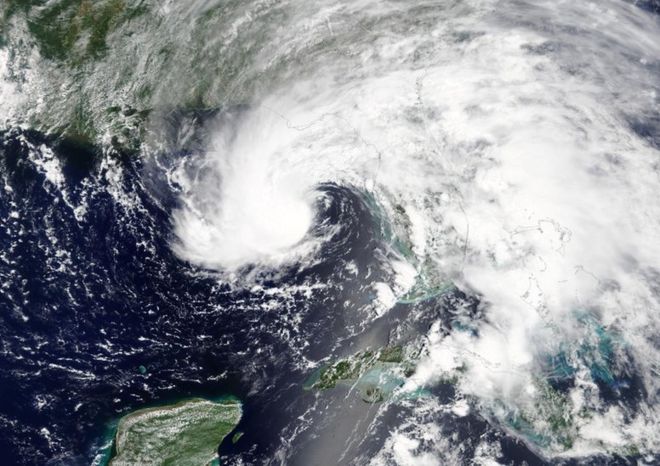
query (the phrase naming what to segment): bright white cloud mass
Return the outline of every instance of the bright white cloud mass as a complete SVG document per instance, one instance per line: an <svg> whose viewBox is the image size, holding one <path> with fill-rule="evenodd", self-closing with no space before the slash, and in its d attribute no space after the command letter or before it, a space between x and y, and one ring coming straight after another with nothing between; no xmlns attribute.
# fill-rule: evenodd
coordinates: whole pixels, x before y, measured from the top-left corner
<svg viewBox="0 0 660 466"><path fill-rule="evenodd" d="M485 317L472 332L429 330L428 353L408 386L431 384L461 368L460 391L475 398L483 410L502 421L517 411L538 411L548 356L562 353L578 368L576 387L572 388L565 409L575 412L602 404L579 346L597 344L601 327L616 336L611 364L636 364L651 403L631 418L616 406L575 424L580 439L568 451L577 455L618 448L634 437L650 448L658 443L657 406L652 401L657 391L659 312L660 205L658 194L660 152L633 128L637 117L657 111L660 32L657 21L621 2L536 2L503 9L501 2L475 1L448 6L441 11L421 9L407 13L401 4L359 2L291 20L290 35L264 53L263 66L315 41L343 40L365 21L377 26L405 13L411 26L384 34L367 27L345 53L325 53L299 64L301 78L287 81L257 103L229 131L219 128L215 146L208 154L204 181L191 187L190 204L177 214L178 253L191 261L217 268L284 260L288 252L296 261L306 242L318 240L304 233L311 225L314 187L331 181L371 193L393 214L395 203L410 211L416 264L428 263L463 289L481 296ZM564 449L551 443L543 449L550 455ZM420 458L409 464L437 464ZM299 34L302 21L309 26L306 34Z"/></svg>
<svg viewBox="0 0 660 466"><path fill-rule="evenodd" d="M464 464L447 433L426 416L443 411L459 418L475 413L523 442L547 461L604 454L648 456L658 452L660 433L658 402L660 359L660 154L657 137L660 94L660 23L657 16L626 1L351 1L315 1L247 2L228 13L214 30L197 19L211 8L204 2L165 2L154 16L162 19L154 41L143 41L144 58L131 58L141 23L127 25L137 36L115 32L108 37L109 48L126 61L118 64L107 58L87 65L79 92L91 100L130 102L144 87L150 90L142 103L154 109L141 146L146 158L188 142L186 128L164 142L167 107L199 98L220 111L206 126L200 157L177 164L167 174L178 188L168 245L178 258L238 287L260 286L256 277L292 267L311 268L323 261L324 246L341 234L342 226L319 228L326 186L341 186L377 208L398 241L386 254L390 275L373 281L376 306L364 325L390 311L421 283L449 286L479 300L477 319L460 306L454 311L463 325L448 326L439 318L421 334L419 363L398 390L402 397L452 379L458 397L451 405L421 397L406 422L392 430L377 453L367 459L373 464L427 465ZM52 130L72 111L58 93L21 95L17 79L0 81L1 118L34 118ZM46 78L35 71L51 66L42 58L30 55L32 72L21 85L43 90L56 81L68 96L75 86L66 74ZM152 65L169 33L184 41L204 43L205 69L184 49L171 49L167 64ZM109 142L113 128L98 104L91 104L99 141ZM473 464L494 464L500 448L483 443ZM638 399L613 401L603 387L626 391L634 383ZM200 28L202 39L187 37L181 18ZM560 393L551 385L569 371L572 382ZM127 82L114 67L135 70ZM0 66L8 67L8 54L0 48Z"/></svg>

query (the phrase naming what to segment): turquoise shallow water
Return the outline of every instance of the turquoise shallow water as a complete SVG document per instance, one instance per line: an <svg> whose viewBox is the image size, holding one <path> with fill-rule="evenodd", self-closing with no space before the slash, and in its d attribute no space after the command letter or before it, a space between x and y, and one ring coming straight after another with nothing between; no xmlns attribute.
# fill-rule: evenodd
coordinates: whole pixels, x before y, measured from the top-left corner
<svg viewBox="0 0 660 466"><path fill-rule="evenodd" d="M462 464L466 463L535 464L653 464L657 456L660 278L658 177L660 33L657 2L443 1L265 1L38 0L0 4L0 380L0 448L9 464L83 465L104 456L117 419L133 410L189 398L235 394L245 406L238 440L226 439L219 448L224 464ZM365 351L398 346L409 349L407 364L378 362L327 391L311 389L326 365Z"/></svg>

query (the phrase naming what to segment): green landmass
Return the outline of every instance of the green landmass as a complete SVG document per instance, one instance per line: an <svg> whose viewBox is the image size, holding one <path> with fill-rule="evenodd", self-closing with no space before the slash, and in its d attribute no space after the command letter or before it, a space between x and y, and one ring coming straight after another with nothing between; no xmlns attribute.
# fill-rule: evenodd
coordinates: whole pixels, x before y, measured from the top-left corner
<svg viewBox="0 0 660 466"><path fill-rule="evenodd" d="M387 347L381 350L378 356L378 360L384 362L388 362L399 363L403 362L404 353L403 352L403 346L398 345Z"/></svg>
<svg viewBox="0 0 660 466"><path fill-rule="evenodd" d="M312 375L304 385L304 389L326 390L334 388L339 384L354 383L362 400L368 403L377 403L389 399L414 371L416 356L410 353L409 348L399 345L391 345L375 351L368 350L360 352L323 367ZM413 396L422 396L422 392Z"/></svg>
<svg viewBox="0 0 660 466"><path fill-rule="evenodd" d="M100 57L107 51L106 38L121 24L147 11L142 1L127 5L126 0L63 0L45 3L39 0L8 0L2 12L5 19L19 12L28 15L28 28L43 57L48 59L65 60L73 64L80 64L88 60Z"/></svg>
<svg viewBox="0 0 660 466"><path fill-rule="evenodd" d="M566 451L572 447L577 437L577 428L570 402L564 394L555 389L543 379L539 378L535 380L535 386L538 391L534 405L526 407L510 415L507 421L508 425L525 438L540 446L557 451Z"/></svg>
<svg viewBox="0 0 660 466"><path fill-rule="evenodd" d="M197 398L166 406L138 410L123 417L119 422L115 438L114 453L108 466L129 466L142 465L165 466L205 466L211 464L217 456L217 449L223 438L233 431L240 420L242 412L240 401L233 399L228 399L216 402Z"/></svg>
<svg viewBox="0 0 660 466"><path fill-rule="evenodd" d="M377 359L376 355L370 351L364 351L345 359L340 360L332 364L321 369L318 379L311 387L322 390L335 387L338 382L357 379L365 370L373 365Z"/></svg>
<svg viewBox="0 0 660 466"><path fill-rule="evenodd" d="M255 61L268 39L283 21L282 8L265 5L257 9L254 19L230 36L226 37L244 13L246 5L238 0L219 2L200 2L194 7L184 2L158 2L144 0L0 0L0 47L8 52L8 70L14 82L49 90L27 95L26 110L39 105L39 111L18 112L15 118L42 132L75 139L84 144L100 144L124 151L135 152L151 142L151 122L171 119L173 111L190 114L190 119L196 121L195 112L212 111L240 106L263 87L265 72L275 79L285 65L278 60L267 72ZM183 31L172 20L183 16L189 19ZM32 77L30 72L38 72L38 76Z"/></svg>

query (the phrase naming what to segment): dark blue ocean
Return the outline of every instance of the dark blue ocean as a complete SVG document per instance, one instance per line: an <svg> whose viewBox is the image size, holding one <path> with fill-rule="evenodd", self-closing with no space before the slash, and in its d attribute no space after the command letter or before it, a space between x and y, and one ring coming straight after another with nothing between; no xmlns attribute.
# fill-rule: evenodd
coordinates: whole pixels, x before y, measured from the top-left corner
<svg viewBox="0 0 660 466"><path fill-rule="evenodd" d="M112 434L113 421L133 410L193 396L213 398L231 394L242 400L245 414L237 430L245 433L235 445L226 440L220 448L223 463L278 464L276 454L286 433L294 430L298 418L320 399L302 386L310 374L299 362L349 354L365 342L387 344L390 332L405 321L413 305L399 305L364 331L359 331L359 317L340 303L350 299L358 305L374 300L365 276L347 277L342 272L350 259L377 278L385 262L377 222L364 201L350 190L330 185L318 187L331 202L317 208L316 226L342 224L341 234L324 246L320 263L300 270L294 265L278 275L259 272L257 288L246 289L225 283L216 274L189 265L173 255L171 213L177 205L177 192L162 173L136 154L103 153L94 148L18 129L0 133L0 276L0 465L90 465ZM447 419L445 428L463 439L485 437L500 440L503 464L545 464L521 443L491 427L487 420L471 414L458 426ZM477 310L478 301L457 291L425 303L427 311L407 326L409 332L424 332L436 319L445 319L459 300ZM315 457L312 434L289 448L289 464L329 464L327 457ZM279 298L277 310L264 309L267 292L285 286L302 291ZM403 420L406 407L391 407L382 422L383 433ZM59 162L65 178L52 182L40 162L47 159ZM379 451L384 434L362 441L361 454ZM439 385L432 395L450 399L454 392L450 385ZM159 164L197 154L184 152L160 156ZM369 405L362 402L343 416L364 416ZM324 394L329 407L346 394ZM310 295L302 290L311 283L326 285ZM332 418L325 419L330 426L320 426L317 432L332 431ZM593 458L584 463L574 461L566 464L604 464ZM612 458L607 464L629 464L622 458ZM109 176L109 165L121 178ZM85 204L84 214L75 208Z"/></svg>

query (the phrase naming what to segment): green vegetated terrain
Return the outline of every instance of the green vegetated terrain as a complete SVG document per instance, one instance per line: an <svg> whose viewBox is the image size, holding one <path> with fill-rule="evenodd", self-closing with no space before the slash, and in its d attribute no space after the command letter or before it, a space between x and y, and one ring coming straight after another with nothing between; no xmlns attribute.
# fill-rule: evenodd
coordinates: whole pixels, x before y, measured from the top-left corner
<svg viewBox="0 0 660 466"><path fill-rule="evenodd" d="M106 37L121 24L145 12L144 1L134 2L130 6L126 0L62 0L55 2L47 2L43 0L7 0L3 12L5 21L14 14L21 13L27 15L29 31L43 57L49 59L65 60L78 63L101 56L106 50Z"/></svg>
<svg viewBox="0 0 660 466"><path fill-rule="evenodd" d="M135 149L144 135L144 123L151 110L147 108L134 109L132 104L140 104L139 93L121 86L122 82L130 82L132 74L122 66L127 55L111 49L109 37L123 28L130 30L129 24L150 11L146 0L7 0L0 3L0 47L7 47L9 54L9 69L14 80L22 83L25 79L24 73L29 70L36 74L35 86L43 91L44 104L40 112L26 116L31 126L42 131L64 137L83 146L90 147L98 143L105 134L111 134L113 145L126 149ZM117 96L111 94L112 86L117 90ZM118 95L127 96L119 102Z"/></svg>
<svg viewBox="0 0 660 466"><path fill-rule="evenodd" d="M7 73L13 81L25 86L25 110L14 118L44 133L67 137L84 145L101 145L134 152L150 141L150 131L166 126L172 112L187 115L194 121L198 112L211 111L244 104L261 84L262 69L254 66L255 57L269 41L266 36L282 18L280 9L232 1L210 0L206 2L176 2L169 4L152 0L2 0L0 4L0 46L7 54ZM253 20L234 31L232 26L248 9ZM189 18L188 27L181 29L173 19L183 15ZM271 72L277 74L280 69L274 66Z"/></svg>
<svg viewBox="0 0 660 466"><path fill-rule="evenodd" d="M228 399L216 402L197 398L166 406L142 409L129 414L121 419L118 426L115 439L114 454L109 462L110 466L160 465L165 466L205 466L212 463L217 456L217 449L223 439L233 431L240 420L242 412L241 403L235 399Z"/></svg>
<svg viewBox="0 0 660 466"><path fill-rule="evenodd" d="M375 351L367 350L359 352L346 358L341 359L323 367L312 375L305 385L305 389L324 390L331 389L341 384L355 386L362 400L369 403L376 403L391 398L395 391L404 384L406 378L413 373L415 365L415 357L407 352L405 347L398 345L393 345Z"/></svg>

